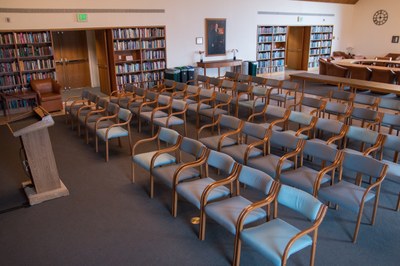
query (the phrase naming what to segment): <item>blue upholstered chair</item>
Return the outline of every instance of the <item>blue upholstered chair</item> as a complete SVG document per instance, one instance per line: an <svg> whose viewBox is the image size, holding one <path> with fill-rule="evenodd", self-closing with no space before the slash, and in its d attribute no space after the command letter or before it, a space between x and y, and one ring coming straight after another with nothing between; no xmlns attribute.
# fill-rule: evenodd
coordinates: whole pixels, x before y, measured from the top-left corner
<svg viewBox="0 0 400 266"><path fill-rule="evenodd" d="M263 86L259 85L261 86L254 86L252 90L252 92L249 98L245 100L238 101L235 114L237 118L239 115L239 110L240 108L245 109L247 109L248 117L253 114L261 111L267 103L270 89L269 87Z"/></svg>
<svg viewBox="0 0 400 266"><path fill-rule="evenodd" d="M221 151L221 148L239 143L240 137L240 133L244 124L244 122L240 119L232 116L224 115L220 115L216 121L210 124L205 125L200 128L197 133L197 139L201 142L207 147L214 150ZM206 137L202 137L202 132L206 129L210 128L210 126L213 130L215 125L217 128L217 135Z"/></svg>
<svg viewBox="0 0 400 266"><path fill-rule="evenodd" d="M107 127L101 128L96 128L96 152L98 152L98 139L103 140L106 144L106 162L108 162L109 156L109 140L117 138L120 146L121 146L121 137L127 137L129 142L129 150L132 146L131 142L130 123L132 116L131 112L126 109L120 108L118 115L118 122L111 125Z"/></svg>
<svg viewBox="0 0 400 266"><path fill-rule="evenodd" d="M238 162L246 165L249 158L253 158L259 156L266 155L266 144L271 133L270 130L258 124L253 123L249 122L245 122L241 132L240 142L234 145L222 147L221 151L231 156Z"/></svg>
<svg viewBox="0 0 400 266"><path fill-rule="evenodd" d="M293 100L295 104L297 102L296 97L299 87L298 83L286 80L284 80L281 84L279 88L273 88L270 93L269 100L269 101L274 100L278 102L278 106L283 106L285 109L288 105L287 102Z"/></svg>
<svg viewBox="0 0 400 266"><path fill-rule="evenodd" d="M306 139L308 139L313 131L318 119L318 117L305 113L297 111L291 111L290 115L289 115L287 123L285 123L285 126L283 132L289 134L293 135L299 138ZM291 127L293 124L298 126L298 130L294 130L289 128L289 123Z"/></svg>
<svg viewBox="0 0 400 266"><path fill-rule="evenodd" d="M299 162L299 167L285 171L279 172L277 174L276 179L282 183L298 188L311 194L315 195L320 186L326 183L334 181L336 170L339 170L344 156L343 152L322 143L306 141ZM306 156L312 158L313 162L312 165L305 165L304 162Z"/></svg>
<svg viewBox="0 0 400 266"><path fill-rule="evenodd" d="M141 132L142 121L147 122L149 123L152 129L152 135L154 135L154 131L153 120L156 118L162 117L166 117L169 115L172 103L173 98L169 96L160 94L158 97L156 106L151 110L150 109L141 111L139 114L140 117L138 127L138 131Z"/></svg>
<svg viewBox="0 0 400 266"><path fill-rule="evenodd" d="M82 125L84 129L88 123L95 121L100 117L102 117L106 114L108 105L109 102L104 98L99 98L95 106L88 109L88 112L84 112L81 108L80 114L77 118L78 136L80 136L81 132L81 127Z"/></svg>
<svg viewBox="0 0 400 266"><path fill-rule="evenodd" d="M321 187L317 193L318 198L322 199L345 208L353 212L358 213L358 217L353 237L353 243L355 243L358 235L360 225L364 207L366 202L374 200L373 214L372 215L371 224L374 224L379 200L381 184L386 175L387 169L387 165L373 158L366 156L357 154L345 153L344 159L342 165L343 169L347 169L357 173L355 182L349 182L344 180L342 170L339 174L339 181L329 186ZM362 186L364 177L369 177L370 183L365 187Z"/></svg>
<svg viewBox="0 0 400 266"><path fill-rule="evenodd" d="M344 142L344 151L347 153L359 154L368 155L373 155L380 150L385 140L385 135L369 129L356 126L350 126L346 134ZM359 150L353 149L359 145ZM352 140L352 146L349 145Z"/></svg>
<svg viewBox="0 0 400 266"><path fill-rule="evenodd" d="M89 144L89 135L90 133L94 135L96 134L96 130L102 128L106 128L114 124L118 121L118 116L120 108L116 103L109 102L105 111L101 112L100 110L98 111L93 111L93 115L89 116L93 119L88 120L85 124L85 129L86 143Z"/></svg>
<svg viewBox="0 0 400 266"><path fill-rule="evenodd" d="M77 101L71 105L71 108L69 113L70 117L71 124L71 128L74 129L74 126L79 124L79 122L78 118L81 116L86 116L90 111L94 110L99 99L99 98L96 94L89 92L88 94L88 98L81 101ZM77 109L76 106L80 106Z"/></svg>
<svg viewBox="0 0 400 266"><path fill-rule="evenodd" d="M253 205L253 202L257 202L258 205L260 201L265 202L274 200L279 186L270 176L263 172L247 166L242 165L236 179L232 179L222 180L208 187L208 191L205 191L205 195L222 186L234 183L236 184L236 192L233 197L227 198L212 202L205 201L201 203L202 209L200 219L200 227L199 238L203 241L205 237L206 217L210 217L219 224L226 228L230 233L235 234L236 232L236 224L239 216L243 210ZM246 225L269 218L269 207L267 204L267 208L260 208L250 214L243 223ZM260 192L259 196L250 200L240 195L240 187L239 183L246 185L246 189L248 188Z"/></svg>
<svg viewBox="0 0 400 266"><path fill-rule="evenodd" d="M292 135L272 130L271 135L268 142L267 153L266 155L253 158L249 158L247 165L262 171L275 178L278 172L286 170L292 168L297 169L297 164L298 158L305 144L305 140L296 137ZM271 146L278 148L284 148L287 152L281 156L271 153ZM290 158L292 160L286 160Z"/></svg>
<svg viewBox="0 0 400 266"><path fill-rule="evenodd" d="M235 87L234 91L232 91L232 100L231 104L234 106L235 110L235 114L238 114L239 102L242 101L246 101L251 99L252 95L253 86L248 84L249 83L239 83L239 81Z"/></svg>
<svg viewBox="0 0 400 266"><path fill-rule="evenodd" d="M348 127L346 124L340 121L326 118L319 118L315 126L315 129L312 136L308 141L321 143L330 145L335 148L342 147L342 141L347 133Z"/></svg>
<svg viewBox="0 0 400 266"><path fill-rule="evenodd" d="M382 118L378 127L378 132L381 132L381 128L384 127L388 127L389 129L388 133L391 134L392 134L393 130L397 131L395 135L399 136L400 124L400 117L399 113L394 114L388 113L384 113Z"/></svg>
<svg viewBox="0 0 400 266"><path fill-rule="evenodd" d="M154 179L160 181L168 187L172 189L172 208L171 213L174 214L174 204L176 201L176 186L181 182L193 178L200 177L202 172L201 166L207 158L207 148L203 144L196 140L190 138L184 137L181 142L178 149L178 155L176 159L175 163L170 164L160 167L154 168L152 172ZM189 164L191 167L180 170ZM198 167L192 166L194 165L198 165Z"/></svg>
<svg viewBox="0 0 400 266"><path fill-rule="evenodd" d="M157 105L158 101L159 93L154 91L146 90L146 92L144 98L140 98L138 102L133 102L129 103L129 109L136 118L137 120L138 125L139 125L140 125L141 117L141 113L144 112L151 112ZM138 130L140 127L138 126Z"/></svg>
<svg viewBox="0 0 400 266"><path fill-rule="evenodd" d="M184 128L184 136L187 136L187 130L186 113L188 106L188 105L185 101L177 99L173 99L172 101L170 113L166 115L168 116L153 117L152 124L152 135L154 135L154 126L164 127L171 128L169 127L183 126Z"/></svg>
<svg viewBox="0 0 400 266"><path fill-rule="evenodd" d="M211 119L212 124L218 117L218 116L222 114L229 115L230 111L230 105L232 98L232 96L228 94L219 92L215 92L215 97L211 103L208 107L204 107L198 110L196 123L197 127L200 125L200 121L201 117L206 117L210 119Z"/></svg>
<svg viewBox="0 0 400 266"><path fill-rule="evenodd" d="M281 124L284 125L287 121L290 115L291 111L288 109L274 105L266 104L263 109L259 112L253 113L253 114L249 116L248 121L254 122L256 117L257 118L261 117L264 121L259 124L266 128L270 128L276 131L282 131L283 127L277 125Z"/></svg>
<svg viewBox="0 0 400 266"><path fill-rule="evenodd" d="M299 107L299 111L301 112L303 108L302 107L304 106L309 108L307 109L311 109L311 111L306 112L311 115L316 115L314 116L320 117L326 105L326 101L325 100L311 97L307 97L303 94L298 102L294 104L289 106L288 109L295 110L297 109L297 105Z"/></svg>
<svg viewBox="0 0 400 266"><path fill-rule="evenodd" d="M388 165L388 168L386 177L388 181L394 181L398 183L400 182L400 165L398 161L399 157L400 149L400 138L399 136L391 135L386 135L386 140L383 146L383 148L380 155L381 157L380 158L382 162ZM393 155L391 161L389 158L385 159L383 159L384 150L385 151L393 152ZM395 207L396 211L399 211L400 207L400 191L399 193L396 208Z"/></svg>
<svg viewBox="0 0 400 266"><path fill-rule="evenodd" d="M303 191L286 185L282 185L278 193L277 199L275 202L274 215L274 219L256 226L247 228L243 228L247 217L255 210L265 205L265 203L255 204L244 211L240 214L236 228L235 248L233 265L240 265L241 246L242 242L256 250L275 265L286 265L289 257L293 254L311 246L311 254L310 265L314 265L315 254L319 227L322 222L327 210L327 206L323 204L311 195ZM297 212L304 216L307 220L311 222L310 226L304 229L300 229L282 219L277 217L278 204L284 206Z"/></svg>
<svg viewBox="0 0 400 266"><path fill-rule="evenodd" d="M207 192L210 186L218 181L210 177L209 172L211 167L216 169L222 177L220 178L234 179L238 173L239 165L233 158L226 154L211 150L207 150L206 160L200 164L190 164L182 167L179 171L187 171L188 168L197 167L204 165L205 167L205 176L196 180L185 182L181 182L176 185L176 193L185 199L200 210L204 207L200 203L206 201L211 201L231 195L233 185L229 188L224 186L219 187L218 189L214 189L211 193ZM177 203L178 197L175 197L175 201L173 205L173 215L175 218L177 211Z"/></svg>
<svg viewBox="0 0 400 266"><path fill-rule="evenodd" d="M153 195L153 177L152 172L155 168L172 164L176 163L177 159L177 152L180 144L182 140L182 136L174 130L164 127L160 127L157 133L152 137L146 139L142 139L136 142L132 149L132 182L135 182L135 165L138 165L149 172L150 190L150 197L154 196ZM156 144L156 148L152 150L148 151L143 151L142 145L150 146L150 143ZM138 151L140 147L141 152Z"/></svg>
<svg viewBox="0 0 400 266"><path fill-rule="evenodd" d="M65 116L65 120L67 124L71 119L71 117L72 113L76 113L79 108L88 102L89 91L85 89L84 89L81 94L81 96L73 96L66 99L64 103Z"/></svg>

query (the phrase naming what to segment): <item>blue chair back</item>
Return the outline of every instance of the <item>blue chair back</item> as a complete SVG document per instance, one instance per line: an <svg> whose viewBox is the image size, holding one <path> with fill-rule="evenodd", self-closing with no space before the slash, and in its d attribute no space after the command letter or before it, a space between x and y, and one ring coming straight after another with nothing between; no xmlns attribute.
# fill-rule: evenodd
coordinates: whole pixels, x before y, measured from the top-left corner
<svg viewBox="0 0 400 266"><path fill-rule="evenodd" d="M370 157L357 154L347 153L346 152L344 157L343 164L343 168L368 176L375 178L379 177L385 165L384 163Z"/></svg>
<svg viewBox="0 0 400 266"><path fill-rule="evenodd" d="M239 128L239 126L242 121L242 120L236 117L231 116L227 115L221 115L220 122L220 126L227 128L234 129L234 130Z"/></svg>
<svg viewBox="0 0 400 266"><path fill-rule="evenodd" d="M321 202L310 194L306 192L296 188L289 186L285 185L281 185L278 196L278 203L287 207L303 215L309 219L309 220L314 221L317 217L322 204Z"/></svg>
<svg viewBox="0 0 400 266"><path fill-rule="evenodd" d="M120 108L118 114L119 121L120 120L125 121L125 122L130 120L132 116L132 114L129 110L122 108Z"/></svg>
<svg viewBox="0 0 400 266"><path fill-rule="evenodd" d="M218 152L219 151L210 150L210 151L209 155L207 159L207 163L208 165L218 169L227 174L231 174L232 171L235 163L235 160L230 156L224 153Z"/></svg>
<svg viewBox="0 0 400 266"><path fill-rule="evenodd" d="M159 136L159 140L163 141L168 144L172 145L176 144L180 136L178 132L172 129L161 127L160 129Z"/></svg>
<svg viewBox="0 0 400 266"><path fill-rule="evenodd" d="M268 130L268 129L264 127L259 124L249 122L245 122L242 130L242 134L248 135L258 139L262 139L265 137Z"/></svg>
<svg viewBox="0 0 400 266"><path fill-rule="evenodd" d="M201 142L194 139L188 138L189 137L184 137L180 146L180 149L183 151L196 157L196 160L200 156L203 150L203 149L207 148Z"/></svg>
<svg viewBox="0 0 400 266"><path fill-rule="evenodd" d="M239 175L239 180L240 182L260 191L264 193L264 194L268 194L270 190L271 186L273 182L273 178L271 177L267 174L261 171L254 168L243 165L242 166Z"/></svg>
<svg viewBox="0 0 400 266"><path fill-rule="evenodd" d="M304 154L306 154L320 159L328 162L332 162L335 160L338 150L324 143L322 143L311 141L306 141L306 143L303 150Z"/></svg>
<svg viewBox="0 0 400 266"><path fill-rule="evenodd" d="M293 135L281 132L275 131L273 129L270 139L270 143L277 146L282 147L286 147L291 149L295 149L297 146L297 144L300 139Z"/></svg>

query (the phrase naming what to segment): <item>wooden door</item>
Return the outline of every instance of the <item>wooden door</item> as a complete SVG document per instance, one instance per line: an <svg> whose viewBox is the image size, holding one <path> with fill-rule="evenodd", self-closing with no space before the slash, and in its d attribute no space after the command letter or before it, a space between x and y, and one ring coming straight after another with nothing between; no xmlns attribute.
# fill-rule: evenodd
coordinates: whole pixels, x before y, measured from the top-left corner
<svg viewBox="0 0 400 266"><path fill-rule="evenodd" d="M287 68L295 70L307 70L307 68L304 69L303 63L304 47L304 39L305 27L289 27L288 33L287 44Z"/></svg>
<svg viewBox="0 0 400 266"><path fill-rule="evenodd" d="M107 39L106 30L96 30L95 32L96 46L96 53L98 64L98 68L101 92L108 95L111 93L111 84L109 67L109 63L107 45Z"/></svg>
<svg viewBox="0 0 400 266"><path fill-rule="evenodd" d="M81 30L79 31L63 31L53 32L54 53L56 65L56 71L59 83L66 89L87 87L91 87L89 64L86 31Z"/></svg>

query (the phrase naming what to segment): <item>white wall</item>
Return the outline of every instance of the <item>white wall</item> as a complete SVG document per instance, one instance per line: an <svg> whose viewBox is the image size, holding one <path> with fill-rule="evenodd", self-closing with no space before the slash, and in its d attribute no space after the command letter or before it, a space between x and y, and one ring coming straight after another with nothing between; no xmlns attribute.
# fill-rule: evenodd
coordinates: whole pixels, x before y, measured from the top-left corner
<svg viewBox="0 0 400 266"><path fill-rule="evenodd" d="M400 43L392 44L391 41L393 35L400 36L400 16L398 15L400 8L400 0L360 0L355 6L353 21L352 26L353 37L348 45L354 47L354 53L364 55L371 58L378 56L383 56L389 52L400 53ZM383 25L379 26L375 25L372 19L375 12L381 9L386 10L389 14L389 20Z"/></svg>
<svg viewBox="0 0 400 266"><path fill-rule="evenodd" d="M340 49L347 47L353 33L352 28L348 26L353 22L354 5L345 5L284 0L279 1L271 0L253 0L249 1L235 0L227 1L205 0L199 2L179 0L155 0L151 1L137 0L117 0L111 1L89 0L85 1L77 0L38 0L28 2L24 0L0 0L0 7L5 8L105 8L109 9L130 8L141 8L166 9L165 13L154 14L110 13L89 13L87 23L77 23L75 14L69 13L45 14L25 13L0 13L0 30L15 29L50 29L116 27L121 26L166 25L167 33L167 57L168 67L193 64L199 60L199 55L194 52L204 49L204 45L195 45L195 37L204 37L204 18L227 18L226 49L235 48L239 50L237 57L246 60L256 60L256 33L257 25L334 25L335 40L333 44L333 50ZM324 13L334 14L334 17L324 16L303 16L302 22L297 22L297 16L289 15L258 15L257 11ZM231 58L232 54L220 57L208 57L204 60ZM11 19L10 23L5 22L7 16Z"/></svg>

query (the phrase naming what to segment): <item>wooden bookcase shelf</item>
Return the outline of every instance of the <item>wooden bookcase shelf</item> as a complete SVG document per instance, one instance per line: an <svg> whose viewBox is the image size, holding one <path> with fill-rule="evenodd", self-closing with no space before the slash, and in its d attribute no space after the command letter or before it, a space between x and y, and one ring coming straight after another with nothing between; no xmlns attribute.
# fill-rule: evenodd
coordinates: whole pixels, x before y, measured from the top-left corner
<svg viewBox="0 0 400 266"><path fill-rule="evenodd" d="M141 83L145 87L152 87L160 82L164 79L164 73L166 66L166 35L164 26L156 26L152 27L135 27L111 29L107 31L111 57L110 55L111 74L110 72L112 90L118 90L123 88L124 84L129 83Z"/></svg>
<svg viewBox="0 0 400 266"><path fill-rule="evenodd" d="M310 68L314 68L319 66L319 58L326 58L330 57L331 53L332 42L333 36L333 25L328 25L320 26L311 26L310 41L309 55L308 66Z"/></svg>
<svg viewBox="0 0 400 266"><path fill-rule="evenodd" d="M271 26L259 25L257 28L257 57L258 67L257 74L283 71L285 67L285 63L287 31L287 26Z"/></svg>
<svg viewBox="0 0 400 266"><path fill-rule="evenodd" d="M16 31L14 32L0 32L0 93L10 94L15 93L19 93L26 89L30 90L30 81L34 79L40 79L50 77L56 79L55 66L53 54L53 46L50 31ZM21 99L21 100L10 101L8 107L11 113L17 113L20 111L25 111L27 107L35 103L35 101L29 101Z"/></svg>

